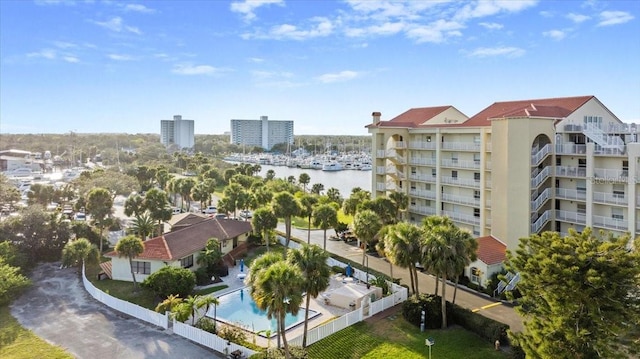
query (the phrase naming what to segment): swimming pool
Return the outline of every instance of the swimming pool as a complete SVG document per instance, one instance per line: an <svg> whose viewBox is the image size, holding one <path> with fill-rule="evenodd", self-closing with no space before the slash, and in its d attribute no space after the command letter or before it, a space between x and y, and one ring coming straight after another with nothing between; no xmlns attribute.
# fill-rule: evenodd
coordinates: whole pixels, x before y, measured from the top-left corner
<svg viewBox="0 0 640 359"><path fill-rule="evenodd" d="M257 306L250 294L250 288L246 287L223 295L218 298L220 302L216 309L216 319L221 322L232 325L240 326L249 331L257 333L261 331L271 330L272 336L276 334L277 323L275 318L269 320L265 311L261 311ZM304 322L305 309L303 305L296 316L287 314L285 318L285 328L289 329ZM317 311L309 310L309 319L319 315ZM214 308L210 308L207 316L213 318ZM263 331L260 335L265 336Z"/></svg>

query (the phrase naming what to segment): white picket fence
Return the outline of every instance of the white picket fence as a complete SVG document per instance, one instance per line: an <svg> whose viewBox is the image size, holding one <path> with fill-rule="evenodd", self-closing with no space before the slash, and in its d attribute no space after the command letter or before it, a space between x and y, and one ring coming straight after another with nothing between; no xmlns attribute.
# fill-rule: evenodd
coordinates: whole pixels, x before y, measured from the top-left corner
<svg viewBox="0 0 640 359"><path fill-rule="evenodd" d="M339 331L403 302L407 300L408 294L408 289L394 283L386 281L392 294L381 299L370 303L368 309L361 307L336 319L314 328L308 330L307 337L307 345L310 345L327 337ZM370 281L376 280L375 276L355 268L353 268L352 276L360 281L366 282L367 278ZM334 266L346 267L346 264L333 258L328 258L327 265ZM303 339L303 334L297 337L289 340L289 344L301 346ZM298 249L302 245L294 241L290 241L289 248ZM285 243L285 238L281 236L277 237L283 246Z"/></svg>
<svg viewBox="0 0 640 359"><path fill-rule="evenodd" d="M241 351L243 353L243 357L247 358L256 353L255 352L247 348L237 344L229 342L225 339L213 334L174 320L173 323L173 330L174 334L178 335L219 352L228 355L237 350Z"/></svg>
<svg viewBox="0 0 640 359"><path fill-rule="evenodd" d="M168 327L169 319L167 315L155 312L123 300L113 297L97 288L86 278L84 264L83 267L83 282L85 289L92 297L106 305L118 311L152 324L167 329Z"/></svg>

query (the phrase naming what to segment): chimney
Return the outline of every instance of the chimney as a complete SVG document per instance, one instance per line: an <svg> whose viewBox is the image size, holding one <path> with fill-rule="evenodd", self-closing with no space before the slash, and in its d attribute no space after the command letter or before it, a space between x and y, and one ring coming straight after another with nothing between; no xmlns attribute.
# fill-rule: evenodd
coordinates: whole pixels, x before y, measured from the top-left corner
<svg viewBox="0 0 640 359"><path fill-rule="evenodd" d="M380 112L373 112L372 114L373 120L373 124L378 124L380 122L381 114Z"/></svg>

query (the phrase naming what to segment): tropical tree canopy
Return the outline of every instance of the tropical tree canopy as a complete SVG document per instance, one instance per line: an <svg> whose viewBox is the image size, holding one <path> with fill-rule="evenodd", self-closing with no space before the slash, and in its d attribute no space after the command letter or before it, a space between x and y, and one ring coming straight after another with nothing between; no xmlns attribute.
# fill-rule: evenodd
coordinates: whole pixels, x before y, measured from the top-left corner
<svg viewBox="0 0 640 359"><path fill-rule="evenodd" d="M135 277L135 273L133 267L133 259L143 253L144 249L144 245L143 241L139 238L133 235L129 235L120 239L116 245L115 250L118 254L119 257L124 257L128 258L130 266L131 273L134 285L134 288L137 288L137 282Z"/></svg>

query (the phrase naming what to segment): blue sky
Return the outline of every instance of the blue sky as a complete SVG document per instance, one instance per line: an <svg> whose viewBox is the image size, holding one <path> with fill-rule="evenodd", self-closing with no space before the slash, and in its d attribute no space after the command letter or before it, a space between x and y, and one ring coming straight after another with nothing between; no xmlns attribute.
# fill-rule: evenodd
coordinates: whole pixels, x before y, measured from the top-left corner
<svg viewBox="0 0 640 359"><path fill-rule="evenodd" d="M195 120L195 134L220 134L229 130L230 119L257 119L264 114L272 120L295 120L295 134L364 135L373 111L380 111L385 121L413 107L453 105L470 117L495 101L568 96L595 95L622 120L640 122L640 1L317 1L147 1L143 2L47 0L26 1L0 0L0 133L126 132L131 133L160 133L160 119L171 119L174 114Z"/></svg>

